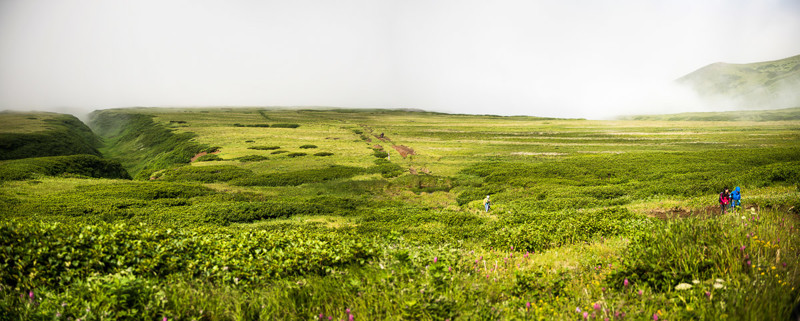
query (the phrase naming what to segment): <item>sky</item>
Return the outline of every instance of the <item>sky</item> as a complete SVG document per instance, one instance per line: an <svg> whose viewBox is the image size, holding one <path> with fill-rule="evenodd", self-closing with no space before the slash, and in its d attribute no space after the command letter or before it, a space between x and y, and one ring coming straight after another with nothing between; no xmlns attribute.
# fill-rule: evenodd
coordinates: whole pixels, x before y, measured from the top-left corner
<svg viewBox="0 0 800 321"><path fill-rule="evenodd" d="M139 106L323 106L367 108L411 108L454 113L539 116L602 119L619 115L707 111L689 92L673 85L674 80L712 62L746 63L779 59L800 54L800 0L503 0L483 1L461 0L291 0L166 1L70 0L0 0L0 110L42 110L82 114L98 109Z"/></svg>

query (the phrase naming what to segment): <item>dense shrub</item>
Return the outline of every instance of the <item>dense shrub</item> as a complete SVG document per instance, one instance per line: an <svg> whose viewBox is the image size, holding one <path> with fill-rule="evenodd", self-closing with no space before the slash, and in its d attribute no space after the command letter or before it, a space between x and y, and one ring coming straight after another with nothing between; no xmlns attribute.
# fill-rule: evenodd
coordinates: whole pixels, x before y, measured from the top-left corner
<svg viewBox="0 0 800 321"><path fill-rule="evenodd" d="M223 159L217 155L215 154L207 154L197 158L196 161L204 162L205 161L222 161Z"/></svg>
<svg viewBox="0 0 800 321"><path fill-rule="evenodd" d="M280 146L251 146L247 148L249 149L258 150L275 150L280 149Z"/></svg>
<svg viewBox="0 0 800 321"><path fill-rule="evenodd" d="M304 144L306 145L302 145L298 148L305 149L309 149L318 148L318 146L317 145L309 144Z"/></svg>
<svg viewBox="0 0 800 321"><path fill-rule="evenodd" d="M315 153L314 156L331 156L335 154L331 152L317 152L319 153Z"/></svg>
<svg viewBox="0 0 800 321"><path fill-rule="evenodd" d="M388 157L388 153L387 152L382 150L377 150L377 149L373 151L373 156L377 158L386 158Z"/></svg>
<svg viewBox="0 0 800 321"><path fill-rule="evenodd" d="M271 126L268 124L244 124L236 123L232 125L235 127L257 127L266 128Z"/></svg>
<svg viewBox="0 0 800 321"><path fill-rule="evenodd" d="M379 173L385 178L389 178L396 177L403 174L405 171L402 167L385 159L382 158L374 160L375 166L370 169L373 171Z"/></svg>
<svg viewBox="0 0 800 321"><path fill-rule="evenodd" d="M236 283L265 282L275 277L312 272L323 272L333 267L370 258L378 252L374 243L352 234L342 233L308 233L300 231L266 231L227 234L214 233L207 229L172 230L129 225L95 225L22 223L0 222L0 246L6 253L0 257L0 280L4 285L29 289L45 286L62 286L93 275L119 273L129 268L133 275L147 275L165 279L171 275L180 275L192 278L200 278L222 283L233 282L235 277Z"/></svg>
<svg viewBox="0 0 800 321"><path fill-rule="evenodd" d="M299 124L289 123L275 123L277 124L272 124L271 127L276 128L297 128L301 126Z"/></svg>
<svg viewBox="0 0 800 321"><path fill-rule="evenodd" d="M259 155L245 155L247 156L242 156L235 159L241 162L252 162L268 160L269 158L265 156Z"/></svg>
<svg viewBox="0 0 800 321"><path fill-rule="evenodd" d="M291 152L286 155L289 157L295 158L294 157L306 156L307 155L306 153L298 152Z"/></svg>
<svg viewBox="0 0 800 321"><path fill-rule="evenodd" d="M277 154L288 153L288 151L284 150L277 150L270 153L273 154Z"/></svg>
<svg viewBox="0 0 800 321"><path fill-rule="evenodd" d="M51 176L68 174L99 178L115 178L130 179L129 175L118 161L103 159L93 155L72 155L70 156L60 156L29 158L16 160L0 161L0 181L5 180L18 180L29 179L36 175L44 175Z"/></svg>

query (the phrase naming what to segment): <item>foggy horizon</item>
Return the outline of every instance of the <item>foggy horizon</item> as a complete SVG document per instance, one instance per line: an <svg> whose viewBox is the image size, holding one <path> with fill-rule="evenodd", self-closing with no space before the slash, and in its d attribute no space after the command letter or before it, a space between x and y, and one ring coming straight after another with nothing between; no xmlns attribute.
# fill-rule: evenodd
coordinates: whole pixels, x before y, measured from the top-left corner
<svg viewBox="0 0 800 321"><path fill-rule="evenodd" d="M84 115L96 109L131 107L275 107L406 108L451 113L602 119L620 115L714 111L718 109L701 104L689 90L677 87L673 80L714 62L747 63L775 60L800 55L800 2L788 0L744 1L607 1L337 1L303 0L289 2L267 1L79 1L8 0L0 2L0 110L41 110Z"/></svg>

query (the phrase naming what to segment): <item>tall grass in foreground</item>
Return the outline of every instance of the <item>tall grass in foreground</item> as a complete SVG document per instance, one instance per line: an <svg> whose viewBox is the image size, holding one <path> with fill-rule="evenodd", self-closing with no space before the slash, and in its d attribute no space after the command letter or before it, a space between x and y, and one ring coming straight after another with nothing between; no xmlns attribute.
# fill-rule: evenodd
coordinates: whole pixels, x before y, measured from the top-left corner
<svg viewBox="0 0 800 321"><path fill-rule="evenodd" d="M182 273L163 275L116 268L113 273L91 275L52 286L41 280L23 275L25 287L9 287L7 282L0 293L0 314L12 319L39 320L163 319L174 320L466 320L605 320L671 320L690 319L713 320L785 320L797 301L800 284L798 216L781 211L743 211L705 219L685 219L655 222L632 237L597 238L590 242L567 245L541 252L521 252L513 248L472 249L456 244L437 246L414 246L397 235L384 238L381 252L369 259L346 266L334 267L323 273L276 277L263 282L222 282ZM5 239L2 249L25 247L29 245ZM228 260L240 262L238 257L232 256Z"/></svg>

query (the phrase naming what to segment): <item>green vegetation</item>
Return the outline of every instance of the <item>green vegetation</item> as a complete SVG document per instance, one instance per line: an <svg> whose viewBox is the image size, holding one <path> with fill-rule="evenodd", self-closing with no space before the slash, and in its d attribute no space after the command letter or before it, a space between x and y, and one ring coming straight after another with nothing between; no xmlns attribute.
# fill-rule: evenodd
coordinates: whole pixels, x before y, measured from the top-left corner
<svg viewBox="0 0 800 321"><path fill-rule="evenodd" d="M318 148L318 146L317 145L309 144L304 144L306 145L302 145L298 148L305 149L309 149Z"/></svg>
<svg viewBox="0 0 800 321"><path fill-rule="evenodd" d="M72 155L70 156L60 156L28 158L14 160L0 161L0 181L9 180L21 180L30 179L40 175L54 176L61 175L73 175L97 178L113 178L130 179L130 177L120 163L112 160L107 160L91 155Z"/></svg>
<svg viewBox="0 0 800 321"><path fill-rule="evenodd" d="M247 148L249 149L258 150L276 150L281 148L278 146L251 146Z"/></svg>
<svg viewBox="0 0 800 321"><path fill-rule="evenodd" d="M800 108L786 108L788 109L766 110L749 110L722 112L707 112L685 113L666 115L642 115L625 117L622 119L636 120L667 121L759 121L757 122L773 121L800 120Z"/></svg>
<svg viewBox="0 0 800 321"><path fill-rule="evenodd" d="M58 156L84 154L101 156L97 149L100 142L90 129L74 116L54 113L24 113L4 111L0 113L0 160L19 159L33 157Z"/></svg>
<svg viewBox="0 0 800 321"><path fill-rule="evenodd" d="M775 119L749 117L742 121L703 121L672 115L606 122L515 117L455 115L395 110L135 109L98 111L92 125L108 145L100 149L137 173L135 180L122 180L123 176L93 176L77 170L14 169L27 164L52 164L35 158L0 162L0 197L0 319L245 320L387 320L707 320L786 320L797 302L800 285L800 137L799 124L789 110L764 112ZM717 200L721 188L742 186L743 207L722 215ZM282 157L300 153L278 147L312 145L324 150L315 157ZM229 125L266 122L299 125L292 129ZM491 209L486 213L481 200L491 195ZM217 152L188 161L202 151ZM391 141L380 141L375 135L383 132ZM69 158L66 167L81 163ZM93 156L92 161L115 164Z"/></svg>
<svg viewBox="0 0 800 321"><path fill-rule="evenodd" d="M152 120L153 116L119 111L96 111L90 115L92 119L91 125L95 132L106 140L106 147L102 149L103 154L111 158L119 160L126 169L136 178L140 179L148 177L157 170L180 164L189 163L192 157L203 151L210 152L217 148L207 146L190 141L195 135L187 132L175 133L163 125L156 123Z"/></svg>

